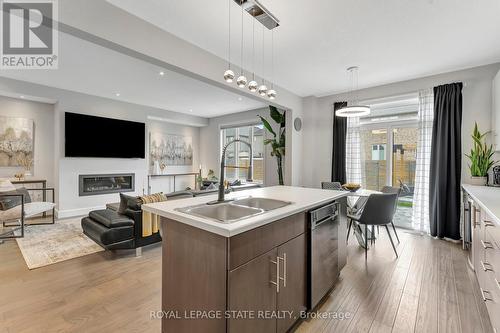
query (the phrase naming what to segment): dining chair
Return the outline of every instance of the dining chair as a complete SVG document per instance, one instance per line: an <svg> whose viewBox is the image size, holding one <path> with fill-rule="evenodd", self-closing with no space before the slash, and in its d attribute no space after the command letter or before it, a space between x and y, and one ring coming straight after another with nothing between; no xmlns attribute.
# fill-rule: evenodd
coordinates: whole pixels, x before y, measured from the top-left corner
<svg viewBox="0 0 500 333"><path fill-rule="evenodd" d="M370 195L361 214L357 215L347 215L350 220L349 229L349 233L353 221L365 226L365 260L367 259L368 239L368 226L384 226L390 239L391 244L396 255L398 258L398 254L391 236L388 226L388 224L391 224L395 213L395 208L398 196L397 193L381 193L379 194L374 194Z"/></svg>
<svg viewBox="0 0 500 333"><path fill-rule="evenodd" d="M398 200L401 193L401 187L384 186L381 190L382 193L396 193L398 197ZM397 239L398 243L400 243L400 241L394 224L392 220L391 223L392 227ZM395 213L397 209L397 203L395 206Z"/></svg>

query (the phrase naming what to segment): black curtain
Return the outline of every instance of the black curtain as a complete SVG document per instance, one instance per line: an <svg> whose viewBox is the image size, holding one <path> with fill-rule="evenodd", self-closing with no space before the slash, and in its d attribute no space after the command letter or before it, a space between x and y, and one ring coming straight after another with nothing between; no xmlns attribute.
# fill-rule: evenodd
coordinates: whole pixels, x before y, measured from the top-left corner
<svg viewBox="0 0 500 333"><path fill-rule="evenodd" d="M334 105L333 128L332 162L331 181L338 182L342 184L346 184L346 146L347 124L347 117L339 117L335 115L335 111L343 107L347 106L347 102L335 102Z"/></svg>
<svg viewBox="0 0 500 333"><path fill-rule="evenodd" d="M462 83L453 83L440 86L434 88L434 118L432 136L432 143L430 167L430 230L432 236L441 238L460 239L460 189L462 152L461 145L462 103Z"/></svg>

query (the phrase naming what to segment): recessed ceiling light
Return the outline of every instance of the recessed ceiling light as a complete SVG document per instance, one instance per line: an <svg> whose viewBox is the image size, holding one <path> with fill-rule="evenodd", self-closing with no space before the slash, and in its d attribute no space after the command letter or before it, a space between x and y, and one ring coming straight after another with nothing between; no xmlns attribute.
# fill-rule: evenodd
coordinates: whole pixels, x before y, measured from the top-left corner
<svg viewBox="0 0 500 333"><path fill-rule="evenodd" d="M160 76L164 76L165 73L162 71L160 71L159 74Z"/></svg>
<svg viewBox="0 0 500 333"><path fill-rule="evenodd" d="M193 109L189 109L189 112L193 112Z"/></svg>
<svg viewBox="0 0 500 333"><path fill-rule="evenodd" d="M20 98L23 99L26 97L24 95L20 95Z"/></svg>
<svg viewBox="0 0 500 333"><path fill-rule="evenodd" d="M115 93L115 96L118 97L120 96L120 93Z"/></svg>
<svg viewBox="0 0 500 333"><path fill-rule="evenodd" d="M242 97L238 97L238 101L242 101Z"/></svg>

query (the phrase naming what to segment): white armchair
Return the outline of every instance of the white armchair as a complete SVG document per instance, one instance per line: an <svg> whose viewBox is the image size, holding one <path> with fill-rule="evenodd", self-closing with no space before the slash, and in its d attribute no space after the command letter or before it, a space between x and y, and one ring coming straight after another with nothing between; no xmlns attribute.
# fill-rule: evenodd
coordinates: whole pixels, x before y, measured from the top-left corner
<svg viewBox="0 0 500 333"><path fill-rule="evenodd" d="M25 189L28 191L37 191L52 192L52 202L31 202L31 200L27 200L24 194L20 192L7 180L2 180L0 183L0 200L14 200L15 204L10 208L0 210L0 222L4 228L8 227L10 229L6 231L0 232L0 240L3 239L20 238L24 237L25 219L44 213L52 211L52 217L50 222L38 223L31 223L28 225L55 224L55 207L54 196L55 192L54 188L43 188ZM14 232L20 229L20 235ZM5 208L3 203L0 208Z"/></svg>

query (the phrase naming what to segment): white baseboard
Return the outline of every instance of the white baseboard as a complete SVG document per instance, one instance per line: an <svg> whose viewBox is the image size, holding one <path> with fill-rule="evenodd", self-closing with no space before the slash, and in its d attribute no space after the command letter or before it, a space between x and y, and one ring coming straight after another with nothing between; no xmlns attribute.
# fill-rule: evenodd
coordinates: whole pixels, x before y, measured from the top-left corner
<svg viewBox="0 0 500 333"><path fill-rule="evenodd" d="M92 207L80 208L76 209L60 210L56 209L56 216L58 219L62 219L80 216L88 215L89 212L92 211L96 210L105 209L105 205L101 206Z"/></svg>

